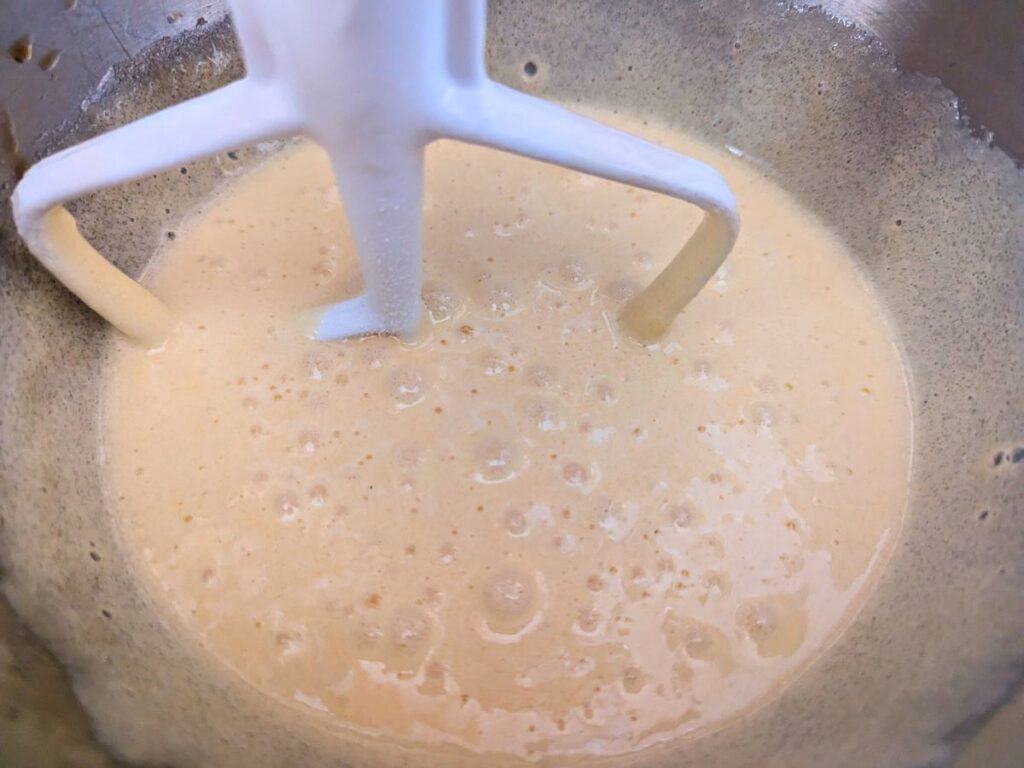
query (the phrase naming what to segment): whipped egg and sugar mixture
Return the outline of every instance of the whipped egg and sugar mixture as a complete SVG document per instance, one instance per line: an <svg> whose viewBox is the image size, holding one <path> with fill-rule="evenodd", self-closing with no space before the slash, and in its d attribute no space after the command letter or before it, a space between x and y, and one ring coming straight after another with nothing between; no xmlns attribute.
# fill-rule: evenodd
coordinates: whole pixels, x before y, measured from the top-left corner
<svg viewBox="0 0 1024 768"><path fill-rule="evenodd" d="M103 459L112 508L137 574L183 636L252 684L254 696L269 696L328 725L343 756L345 739L369 738L480 755L480 761L622 755L719 724L768 698L818 655L855 612L898 531L907 493L910 419L902 366L877 304L841 243L745 162L674 133L626 126L721 168L738 196L744 226L731 257L658 343L643 345L622 332L615 319L624 302L658 273L694 229L701 213L675 200L488 150L443 142L428 150L425 231L425 328L416 340L376 337L324 343L307 339L296 319L307 309L358 293L360 273L326 156L310 143L287 147L200 209L155 261L145 281L175 312L179 323L163 347L151 352L117 338L106 380Z"/></svg>

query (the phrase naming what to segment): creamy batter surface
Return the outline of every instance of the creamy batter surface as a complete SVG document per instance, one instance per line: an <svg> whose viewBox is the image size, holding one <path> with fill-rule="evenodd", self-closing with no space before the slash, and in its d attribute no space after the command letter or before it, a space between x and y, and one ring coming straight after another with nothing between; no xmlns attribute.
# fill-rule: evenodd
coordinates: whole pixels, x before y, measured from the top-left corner
<svg viewBox="0 0 1024 768"><path fill-rule="evenodd" d="M428 152L425 252L427 318L420 339L369 338L320 344L305 337L298 319L306 309L358 293L359 274L327 159L309 143L288 147L196 213L156 261L145 281L178 319L165 345L155 352L116 339L108 372L102 458L121 535L143 581L181 633L252 684L255 696L269 696L320 720L337 740L372 738L480 754L480 761L622 754L721 723L768 698L818 655L854 613L898 532L906 498L911 427L903 371L877 305L842 244L744 161L669 132L626 126L720 167L739 198L744 226L733 255L659 343L644 346L623 333L615 319L624 302L674 255L701 215L677 201L487 150L443 142Z"/></svg>

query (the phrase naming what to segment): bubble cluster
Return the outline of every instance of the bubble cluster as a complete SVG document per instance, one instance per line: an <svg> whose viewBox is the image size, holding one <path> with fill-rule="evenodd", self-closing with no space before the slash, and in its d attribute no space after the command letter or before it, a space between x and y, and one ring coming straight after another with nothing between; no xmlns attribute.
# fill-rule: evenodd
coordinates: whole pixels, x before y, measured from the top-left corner
<svg viewBox="0 0 1024 768"><path fill-rule="evenodd" d="M505 208L481 219L477 200L426 201L432 247L424 264L423 332L410 339L377 336L322 344L287 333L287 307L312 305L335 293L361 289L353 254L339 251L332 290L312 285L329 274L317 268L315 250L296 269L253 254L270 266L251 315L267 310L252 328L188 329L216 360L229 407L217 412L232 443L230 459L215 458L214 445L184 456L207 500L185 488L186 508L172 517L182 550L154 541L155 563L173 589L185 581L197 613L187 617L217 649L253 655L245 666L272 695L324 703L331 717L403 741L423 726L443 740L466 737L490 755L495 735L538 761L557 759L529 749L608 748L663 740L669 718L685 731L716 721L736 700L746 706L760 682L770 683L803 660L773 661L800 641L800 610L765 590L788 591L816 611L839 611L839 597L827 605L839 559L829 542L849 529L831 523L845 466L826 467L826 455L856 461L827 442L820 452L803 453L820 409L804 397L841 398L842 379L827 365L812 375L835 383L827 395L810 386L792 344L766 339L765 326L736 320L765 288L760 266L742 270L723 297L709 289L656 344L636 344L615 318L671 256L665 243L680 221L653 228L655 201L641 218L635 194L618 211L605 209L603 182L594 182L578 212L559 210L529 185L498 175L483 178ZM864 370L855 387L870 384L877 400L887 384ZM820 466L833 469L840 482L811 485ZM130 458L151 474L158 465L155 454ZM302 648L284 667L278 648ZM777 411L787 429L768 432ZM767 314L786 302L758 302ZM815 616L814 637L828 627Z"/></svg>

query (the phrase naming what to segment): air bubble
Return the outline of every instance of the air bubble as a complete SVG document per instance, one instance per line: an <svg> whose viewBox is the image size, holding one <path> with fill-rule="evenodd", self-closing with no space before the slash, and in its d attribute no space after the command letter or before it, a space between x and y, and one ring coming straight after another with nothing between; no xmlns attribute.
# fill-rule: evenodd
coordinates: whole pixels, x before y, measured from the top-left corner
<svg viewBox="0 0 1024 768"><path fill-rule="evenodd" d="M330 396L325 392L314 392L306 397L306 404L309 410L316 412L323 412L330 406Z"/></svg>
<svg viewBox="0 0 1024 768"><path fill-rule="evenodd" d="M560 431L566 426L557 404L541 400L530 400L523 407L524 416L530 425L543 432Z"/></svg>
<svg viewBox="0 0 1024 768"><path fill-rule="evenodd" d="M519 569L512 568L503 571L489 578L485 584L482 595L484 604L489 616L500 619L518 619L530 612L535 600L536 590L534 579Z"/></svg>
<svg viewBox="0 0 1024 768"><path fill-rule="evenodd" d="M300 435L298 442L299 449L303 454L311 455L315 453L321 445L321 439L318 433L314 431L306 431Z"/></svg>
<svg viewBox="0 0 1024 768"><path fill-rule="evenodd" d="M541 364L534 364L527 367L525 374L525 380L529 385L538 389L551 390L556 388L558 382L555 370L549 366Z"/></svg>
<svg viewBox="0 0 1024 768"><path fill-rule="evenodd" d="M423 291L422 295L425 309L431 322L437 324L451 319L458 315L463 306L463 300L455 291L445 286L437 285L428 285Z"/></svg>
<svg viewBox="0 0 1024 768"><path fill-rule="evenodd" d="M725 543L722 537L716 533L710 533L701 535L697 543L700 552L705 552L717 559L722 559L725 555Z"/></svg>
<svg viewBox="0 0 1024 768"><path fill-rule="evenodd" d="M729 282L732 275L732 268L730 264L726 263L719 267L714 276L712 286L715 290L721 293L727 291Z"/></svg>
<svg viewBox="0 0 1024 768"><path fill-rule="evenodd" d="M435 660L426 665L424 682L418 689L421 694L438 696L445 692L445 684L446 672L444 664Z"/></svg>
<svg viewBox="0 0 1024 768"><path fill-rule="evenodd" d="M677 529L689 529L699 525L702 519L702 515L692 505L685 503L669 503L665 505L665 513L667 517Z"/></svg>
<svg viewBox="0 0 1024 768"><path fill-rule="evenodd" d="M360 360L368 367L375 370L382 367L388 355L386 350L381 342L379 338L367 337L361 341L362 348L360 350Z"/></svg>
<svg viewBox="0 0 1024 768"><path fill-rule="evenodd" d="M623 672L622 681L622 686L626 693L633 694L639 693L643 688L645 684L645 676L639 668L635 666L630 666Z"/></svg>
<svg viewBox="0 0 1024 768"><path fill-rule="evenodd" d="M507 439L499 436L491 435L479 440L474 450L474 459L476 470L475 478L480 482L489 483L500 483L511 479L517 475L520 458L516 445Z"/></svg>
<svg viewBox="0 0 1024 768"><path fill-rule="evenodd" d="M276 502L278 514L278 519L282 522L288 522L297 517L300 512L299 500L291 493L286 493L279 496Z"/></svg>
<svg viewBox="0 0 1024 768"><path fill-rule="evenodd" d="M277 646L279 655L283 657L289 657L299 654L303 648L303 639L300 633L294 632L280 632L275 635L275 643Z"/></svg>
<svg viewBox="0 0 1024 768"><path fill-rule="evenodd" d="M564 260L556 267L546 269L541 273L540 282L549 289L556 291L563 291L578 292L589 288L593 282L591 272L585 263L576 259L569 258Z"/></svg>
<svg viewBox="0 0 1024 768"><path fill-rule="evenodd" d="M431 620L426 613L416 607L405 607L397 610L392 618L390 626L390 640L393 645L404 651L416 651L425 647L430 639L432 628Z"/></svg>
<svg viewBox="0 0 1024 768"><path fill-rule="evenodd" d="M564 465L562 469L562 478L565 483L571 487L580 489L585 487L590 481L590 473L588 469L582 465L576 462L571 462Z"/></svg>
<svg viewBox="0 0 1024 768"><path fill-rule="evenodd" d="M616 542L623 541L632 531L637 521L639 513L637 504L633 502L606 501L598 505L597 510L599 517L598 525L610 539Z"/></svg>
<svg viewBox="0 0 1024 768"><path fill-rule="evenodd" d="M356 629L356 638L360 645L373 645L379 642L384 636L384 629L379 623L367 620L362 620L358 625Z"/></svg>
<svg viewBox="0 0 1024 768"><path fill-rule="evenodd" d="M506 530L510 535L518 537L527 534L529 526L526 515L520 509L514 508L509 510L505 513L504 520L504 525Z"/></svg>
<svg viewBox="0 0 1024 768"><path fill-rule="evenodd" d="M763 642L770 638L775 628L775 622L773 613L767 605L760 603L748 603L740 608L737 618L741 626L755 642Z"/></svg>
<svg viewBox="0 0 1024 768"><path fill-rule="evenodd" d="M753 423L757 426L764 429L769 429L777 423L777 415L774 407L766 403L755 403L749 408L750 417Z"/></svg>
<svg viewBox="0 0 1024 768"><path fill-rule="evenodd" d="M502 317L514 314L517 310L518 304L516 296L513 290L507 286L496 286L487 290L485 297L485 303L490 312L498 316Z"/></svg>
<svg viewBox="0 0 1024 768"><path fill-rule="evenodd" d="M714 592L719 596L728 596L731 592L731 579L727 573L720 571L708 571L702 578L701 583L707 591L709 598Z"/></svg>
<svg viewBox="0 0 1024 768"><path fill-rule="evenodd" d="M482 373L486 376L498 376L503 375L508 371L509 363L501 353L489 350L483 352L479 358L479 362Z"/></svg>
<svg viewBox="0 0 1024 768"><path fill-rule="evenodd" d="M566 259L559 266L559 275L562 280L578 288L584 285L589 279L589 271L584 263L571 259Z"/></svg>
<svg viewBox="0 0 1024 768"><path fill-rule="evenodd" d="M313 273L318 277L327 280L333 277L336 273L336 262L331 256L318 261L312 268Z"/></svg>
<svg viewBox="0 0 1024 768"><path fill-rule="evenodd" d="M703 629L697 625L691 628L686 637L684 646L687 654L694 659L707 660L711 657L711 639Z"/></svg>
<svg viewBox="0 0 1024 768"><path fill-rule="evenodd" d="M606 405L613 405L619 401L619 394L615 386L609 379L602 377L598 377L590 381L587 386L587 393L599 401Z"/></svg>
<svg viewBox="0 0 1024 768"><path fill-rule="evenodd" d="M398 453L398 461L400 466L409 469L415 468L421 464L423 460L423 452L419 445L408 445L401 448Z"/></svg>
<svg viewBox="0 0 1024 768"><path fill-rule="evenodd" d="M331 370L331 357L323 352L314 352L307 355L305 359L306 375L313 381L319 381L329 374Z"/></svg>
<svg viewBox="0 0 1024 768"><path fill-rule="evenodd" d="M440 546L438 551L439 557L439 562L444 565L448 565L455 561L456 549L451 543L445 543Z"/></svg>
<svg viewBox="0 0 1024 768"><path fill-rule="evenodd" d="M318 484L311 487L309 491L309 498L311 506L318 508L325 505L328 494L327 487L321 484Z"/></svg>
<svg viewBox="0 0 1024 768"><path fill-rule="evenodd" d="M581 634L592 635L596 633L601 627L601 617L599 613L592 608L586 608L579 611L574 626L574 630Z"/></svg>
<svg viewBox="0 0 1024 768"><path fill-rule="evenodd" d="M614 281L606 285L603 290L603 294L609 299L615 303L624 304L640 293L641 287L637 282L626 279Z"/></svg>
<svg viewBox="0 0 1024 768"><path fill-rule="evenodd" d="M409 407L422 401L426 395L426 384L421 374L416 370L409 368L398 368L390 374L387 381L388 394L402 407Z"/></svg>
<svg viewBox="0 0 1024 768"><path fill-rule="evenodd" d="M747 634L756 645L758 654L764 657L790 656L801 646L806 636L808 621L806 607L801 596L793 594L777 594L743 602L737 611L736 618L738 627Z"/></svg>

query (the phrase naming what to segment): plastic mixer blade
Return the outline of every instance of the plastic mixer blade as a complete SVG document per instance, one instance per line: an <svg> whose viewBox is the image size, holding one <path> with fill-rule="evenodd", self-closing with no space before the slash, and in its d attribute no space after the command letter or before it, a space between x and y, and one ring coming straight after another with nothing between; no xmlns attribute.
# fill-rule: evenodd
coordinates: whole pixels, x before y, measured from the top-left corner
<svg viewBox="0 0 1024 768"><path fill-rule="evenodd" d="M734 244L739 225L734 196L721 175L709 166L490 80L484 65L485 0L301 0L234 0L230 5L247 70L243 80L169 108L51 156L29 169L14 193L13 202L18 229L38 259L73 292L120 330L148 345L159 345L175 319L161 301L98 254L85 240L61 204L78 196L248 143L300 134L316 141L329 153L363 272L365 293L317 311L313 333L322 340L371 333L409 334L418 327L421 309L421 232L424 149L433 140L448 138L501 149L679 198L703 208L706 217L688 243L655 280L626 306L620 319L637 337L656 338L714 273Z"/></svg>

